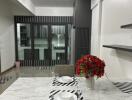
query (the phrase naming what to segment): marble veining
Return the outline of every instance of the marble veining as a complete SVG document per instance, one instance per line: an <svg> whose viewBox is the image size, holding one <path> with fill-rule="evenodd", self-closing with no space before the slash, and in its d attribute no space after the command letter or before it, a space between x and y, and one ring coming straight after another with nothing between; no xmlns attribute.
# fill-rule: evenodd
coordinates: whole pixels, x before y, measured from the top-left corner
<svg viewBox="0 0 132 100"><path fill-rule="evenodd" d="M69 87L63 86L52 86L53 78L51 77L27 77L25 78L19 78L7 89L0 95L0 100L49 100L49 95L52 90L58 90L62 89L63 90L67 90L71 89L72 90L76 90L77 88L76 86L67 86ZM91 90L87 88L86 79L84 78L78 78L79 85L78 86L78 87L82 92L82 94L84 98L84 100L132 100L132 95L128 94L126 94L122 92L112 84L109 80L104 77L103 78L96 80L95 81L95 89L93 90Z"/></svg>

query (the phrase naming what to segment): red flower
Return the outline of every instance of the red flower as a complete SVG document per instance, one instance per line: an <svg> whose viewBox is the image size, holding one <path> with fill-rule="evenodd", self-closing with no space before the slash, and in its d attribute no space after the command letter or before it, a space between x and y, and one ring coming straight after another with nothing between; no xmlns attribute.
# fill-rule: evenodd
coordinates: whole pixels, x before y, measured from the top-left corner
<svg viewBox="0 0 132 100"><path fill-rule="evenodd" d="M95 76L100 77L104 75L104 71L105 65L104 61L103 61L97 57L95 56L90 55L86 55L82 57L81 56L81 60L80 58L76 63L76 74L81 75L79 74L84 73L86 77L87 78Z"/></svg>

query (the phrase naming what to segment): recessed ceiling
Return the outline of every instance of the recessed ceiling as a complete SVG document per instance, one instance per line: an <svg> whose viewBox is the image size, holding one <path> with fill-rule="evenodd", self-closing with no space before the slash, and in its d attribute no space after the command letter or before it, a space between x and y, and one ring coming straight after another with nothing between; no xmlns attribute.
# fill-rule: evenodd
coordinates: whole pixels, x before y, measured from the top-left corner
<svg viewBox="0 0 132 100"><path fill-rule="evenodd" d="M74 0L32 0L32 1L36 7L37 6L42 7L42 6L45 7L73 7L73 4Z"/></svg>

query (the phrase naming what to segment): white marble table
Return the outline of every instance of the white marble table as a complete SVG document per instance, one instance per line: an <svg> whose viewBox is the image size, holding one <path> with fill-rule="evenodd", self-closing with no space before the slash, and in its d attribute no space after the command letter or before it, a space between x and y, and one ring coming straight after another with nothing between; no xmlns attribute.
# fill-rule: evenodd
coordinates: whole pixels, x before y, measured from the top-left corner
<svg viewBox="0 0 132 100"><path fill-rule="evenodd" d="M50 92L51 91L55 89L72 89L76 89L76 87L72 86L66 87L56 86L52 86L53 78L51 77L27 77L25 78L19 78L6 90L0 96L0 100L49 100L49 96ZM79 87L83 94L84 100L132 100L132 95L125 94L119 91L118 89L113 86L111 82L110 82L105 78L101 78L103 79L96 80L95 89L96 90L91 90L87 88L85 80L85 78L79 78L80 80Z"/></svg>

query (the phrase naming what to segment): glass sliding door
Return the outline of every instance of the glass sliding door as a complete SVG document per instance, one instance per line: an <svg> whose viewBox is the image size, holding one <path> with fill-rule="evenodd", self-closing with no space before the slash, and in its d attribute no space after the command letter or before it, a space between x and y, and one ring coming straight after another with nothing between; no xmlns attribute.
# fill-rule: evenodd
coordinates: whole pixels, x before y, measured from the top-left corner
<svg viewBox="0 0 132 100"><path fill-rule="evenodd" d="M49 25L41 24L37 24L33 23L31 24L17 23L17 42L18 58L21 62L21 66L53 66L57 64L66 64L68 59L68 25L57 25L47 24Z"/></svg>
<svg viewBox="0 0 132 100"><path fill-rule="evenodd" d="M42 66L43 65L48 66L49 64L49 46L48 37L49 39L48 35L49 31L48 30L48 25L35 24L34 27L34 65L37 66Z"/></svg>
<svg viewBox="0 0 132 100"><path fill-rule="evenodd" d="M18 23L17 24L17 42L18 46L17 44L18 50L18 60L20 60L22 65L23 65L27 66L32 65L32 54L31 43L30 24Z"/></svg>
<svg viewBox="0 0 132 100"><path fill-rule="evenodd" d="M65 55L67 55L66 50L67 49L66 44L66 29L65 25L51 25L51 38L52 36L51 40L52 48L51 46L52 54L52 58L51 56L52 64L56 63L54 64L65 64L67 60L67 56Z"/></svg>

